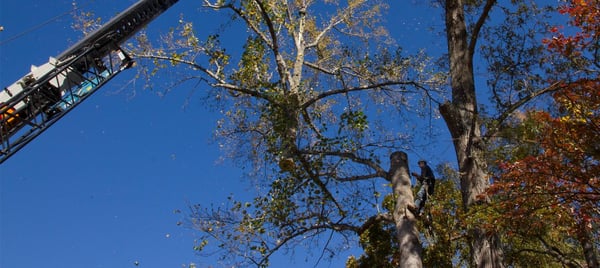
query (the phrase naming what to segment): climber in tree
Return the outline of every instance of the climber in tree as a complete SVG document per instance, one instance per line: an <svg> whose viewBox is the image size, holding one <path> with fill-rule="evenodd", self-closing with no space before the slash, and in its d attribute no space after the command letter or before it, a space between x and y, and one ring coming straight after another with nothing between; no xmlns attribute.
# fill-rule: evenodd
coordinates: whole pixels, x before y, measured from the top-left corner
<svg viewBox="0 0 600 268"><path fill-rule="evenodd" d="M418 164L421 169L421 175L414 172L410 174L416 177L418 190L415 200L416 207L408 207L415 216L420 216L421 213L426 201L427 201L428 197L434 193L435 181L435 177L431 168L427 164L426 160L419 160Z"/></svg>

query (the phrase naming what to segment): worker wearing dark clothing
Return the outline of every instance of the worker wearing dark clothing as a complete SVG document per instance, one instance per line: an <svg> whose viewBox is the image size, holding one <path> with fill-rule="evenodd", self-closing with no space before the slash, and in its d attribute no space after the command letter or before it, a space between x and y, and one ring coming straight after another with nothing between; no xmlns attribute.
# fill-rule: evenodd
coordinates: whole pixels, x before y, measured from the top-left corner
<svg viewBox="0 0 600 268"><path fill-rule="evenodd" d="M435 181L435 177L431 168L427 164L425 160L420 160L418 163L421 170L421 175L413 172L412 175L416 177L417 181L417 187L419 187L419 191L417 193L415 200L416 207L414 212L416 216L420 215L423 208L428 198L428 196L434 194Z"/></svg>

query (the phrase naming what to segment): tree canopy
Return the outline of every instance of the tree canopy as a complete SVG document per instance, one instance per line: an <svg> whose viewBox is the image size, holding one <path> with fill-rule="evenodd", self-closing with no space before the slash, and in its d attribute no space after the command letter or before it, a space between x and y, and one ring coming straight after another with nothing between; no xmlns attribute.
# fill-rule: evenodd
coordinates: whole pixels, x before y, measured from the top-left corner
<svg viewBox="0 0 600 268"><path fill-rule="evenodd" d="M431 51L406 52L384 26L388 6L410 4L360 0L334 1L203 0L202 5L207 11L218 12L229 19L216 26L217 32L239 26L235 39L223 34L200 35L195 23L182 14L178 26L157 40L144 33L128 49L140 64L138 76L152 86L151 77L167 74L174 78L166 91L182 85L199 84L206 88L203 100L222 113L213 133L227 156L249 170L247 176L257 195L251 200L237 200L234 193L223 206L191 204L185 225L200 231L195 250L202 254L218 255L221 261L234 265L265 267L276 252L293 253L300 245L317 253L313 264L343 254L344 250L360 245L364 254L349 257L347 267L380 267L465 266L482 267L527 266L535 264L580 267L597 265L598 231L598 136L600 96L598 89L598 29L599 13L598 1L573 0L558 8L531 0L505 1L431 1L432 10L441 10L437 33L443 32L449 49L436 59ZM442 115L456 152L456 165L440 165L437 171L441 178L424 217L418 218L407 210L413 197L404 149L414 151L420 134L430 133L422 118L438 118ZM569 17L569 28L548 24L548 19L557 16L556 10Z"/></svg>
<svg viewBox="0 0 600 268"><path fill-rule="evenodd" d="M413 134L388 126L399 120L406 121L402 126L414 128L419 122L413 118L431 96L439 94L445 75L425 69L430 60L422 54L409 55L393 44L386 30L379 25L387 5L382 1L351 1L347 3L335 1L203 1L205 7L234 16L232 22L241 21L247 28L246 36L235 41L242 41L241 53L228 53L221 35L212 35L203 40L197 37L193 23L181 19L178 27L167 34L160 43L151 42L147 35L141 35L132 51L137 59L142 60L141 74L150 77L163 71L183 70L189 77L178 80L194 79L211 87L207 100L222 112L223 118L218 124L215 135L230 157L247 161L252 168L249 174L258 192L253 200L237 200L232 196L226 207L192 206L188 225L203 232L195 249L202 253L219 251L224 260L241 265L267 266L271 255L278 251L290 251L299 245L322 248L320 258L328 258L349 247L356 238L372 228L402 221L399 207L387 212L381 209L382 194L393 192L388 185L394 181L383 161L399 148L405 148ZM396 195L395 203L404 195ZM145 58L152 64L143 64Z"/></svg>
<svg viewBox="0 0 600 268"><path fill-rule="evenodd" d="M531 261L532 257L524 257L541 253L536 260L539 264L546 266L554 262L569 267L598 267L597 244L598 246L600 192L598 143L597 138L600 133L600 95L599 56L600 4L596 1L572 1L558 9L561 13L569 16L569 25L552 27L553 37L543 40L549 50L555 53L562 66L551 78L559 82L558 89L554 92L548 109L533 108L516 119L513 135L524 142L516 147L517 154L511 154L507 161L499 161L499 173L488 192L498 199L492 207L492 221L506 233L507 239L517 245L520 240L523 246L517 246L509 253L514 262L525 265L522 260ZM571 26L568 34L564 32Z"/></svg>

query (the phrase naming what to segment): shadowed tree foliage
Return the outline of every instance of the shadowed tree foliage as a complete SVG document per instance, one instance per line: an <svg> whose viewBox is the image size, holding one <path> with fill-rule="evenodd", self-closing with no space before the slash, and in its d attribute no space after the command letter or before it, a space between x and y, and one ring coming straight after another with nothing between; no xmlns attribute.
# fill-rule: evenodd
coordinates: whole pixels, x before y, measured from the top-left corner
<svg viewBox="0 0 600 268"><path fill-rule="evenodd" d="M547 94L559 88L557 83L547 83L549 71L556 68L550 54L543 46L541 40L547 36L550 28L548 21L555 7L546 7L542 1L475 1L447 0L442 2L445 9L446 35L448 41L450 85L452 89L452 99L440 106L440 111L452 136L456 152L462 197L465 211L468 216L466 233L471 249L472 258L470 265L478 267L505 267L503 248L500 235L487 225L478 222L479 204L491 201L486 193L494 167L488 167L489 160L493 155L489 153L489 148L498 142L498 136L508 124L514 112L527 106L541 103ZM478 67L486 72L484 77L475 77ZM482 97L488 98L488 101L477 101ZM487 90L482 84L482 79L487 83Z"/></svg>
<svg viewBox="0 0 600 268"><path fill-rule="evenodd" d="M507 261L513 265L522 266L535 265L547 267L598 267L598 263L600 186L599 145L597 138L600 133L600 78L599 74L600 6L599 1L570 1L558 10L569 17L569 24L551 28L554 36L543 41L554 54L555 64L560 64L560 70L553 70L554 80L560 81L548 108L536 107L512 119L513 128L505 128L506 136L521 143L511 142L504 144L498 151L509 157L499 159L499 168L495 182L488 191L494 197L494 201L481 216L485 219L485 224L504 233L508 244L514 246L506 248ZM565 27L569 27L569 35L562 32Z"/></svg>

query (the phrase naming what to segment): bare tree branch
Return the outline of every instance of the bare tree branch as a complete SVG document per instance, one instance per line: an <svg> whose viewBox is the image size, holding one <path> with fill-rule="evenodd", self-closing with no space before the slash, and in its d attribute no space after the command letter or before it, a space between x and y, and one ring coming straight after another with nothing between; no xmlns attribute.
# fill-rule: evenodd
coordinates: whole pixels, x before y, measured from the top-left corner
<svg viewBox="0 0 600 268"><path fill-rule="evenodd" d="M491 127L484 137L484 139L488 139L491 137L497 136L496 135L500 129L500 127L509 116L515 111L530 101L537 97L550 92L553 92L560 89L563 81L558 81L545 88L538 91L534 92L527 96L521 99L514 103L503 112L496 120L495 125Z"/></svg>
<svg viewBox="0 0 600 268"><path fill-rule="evenodd" d="M401 85L409 85L421 88L423 88L419 83L412 81L387 81L385 82L377 83L373 84L363 85L355 87L343 88L326 91L308 100L302 104L302 108L311 106L318 101L325 98L333 95L367 90L381 88L388 86Z"/></svg>
<svg viewBox="0 0 600 268"><path fill-rule="evenodd" d="M492 8L497 1L498 0L487 0L482 12L482 13L479 18L474 27L469 43L468 52L469 50L469 58L472 59L475 51L476 43L479 38L479 35L484 24L487 19Z"/></svg>

